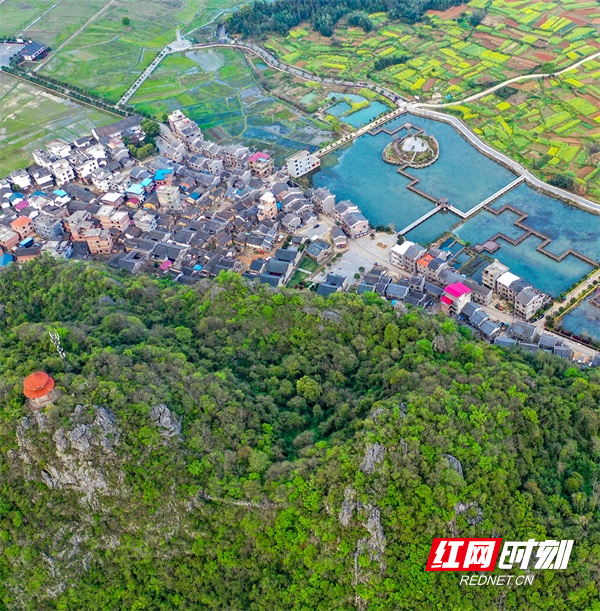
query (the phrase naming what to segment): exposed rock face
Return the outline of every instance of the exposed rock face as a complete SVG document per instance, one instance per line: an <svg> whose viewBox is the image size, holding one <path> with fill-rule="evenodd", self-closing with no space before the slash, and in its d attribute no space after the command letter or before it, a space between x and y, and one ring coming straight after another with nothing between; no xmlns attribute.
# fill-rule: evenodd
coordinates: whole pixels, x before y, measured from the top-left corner
<svg viewBox="0 0 600 611"><path fill-rule="evenodd" d="M377 465L383 462L385 452L385 448L379 443L376 443L369 446L366 451L365 455L359 469L364 472L369 474L374 472Z"/></svg>
<svg viewBox="0 0 600 611"><path fill-rule="evenodd" d="M356 493L349 485L344 492L344 500L341 507L338 518L343 527L348 527L353 513L356 506L355 499Z"/></svg>
<svg viewBox="0 0 600 611"><path fill-rule="evenodd" d="M483 520L483 511L476 502L466 503L458 502L454 508L456 516L467 514L465 518L468 524L472 526L481 523Z"/></svg>
<svg viewBox="0 0 600 611"><path fill-rule="evenodd" d="M374 420L378 419L377 418L385 413L385 410L382 408L377 408L373 410L371 417Z"/></svg>
<svg viewBox="0 0 600 611"><path fill-rule="evenodd" d="M151 408L149 415L154 424L160 429L160 433L165 436L181 435L181 422L169 409L165 404L159 404Z"/></svg>
<svg viewBox="0 0 600 611"><path fill-rule="evenodd" d="M449 454L443 454L442 457L446 459L451 467L460 474L460 476L464 478L463 470L461 462L455 457Z"/></svg>
<svg viewBox="0 0 600 611"><path fill-rule="evenodd" d="M396 312L397 316L401 317L408 313L408 308L401 301L397 301L394 305L394 309Z"/></svg>
<svg viewBox="0 0 600 611"><path fill-rule="evenodd" d="M352 584L355 589L360 584L368 583L372 575L372 571L361 566L360 557L364 554L368 554L370 561L378 563L380 572L385 571L386 565L384 561L385 545L385 536L381 520L381 512L379 507L374 504L361 502L357 497L357 492L349 485L344 492L344 497L338 517L340 524L345 527L349 527L353 519L367 519L360 524L368 532L369 536L358 539L354 552L353 559L354 563L352 578ZM359 469L365 473L372 474L378 465L382 464L385 456L385 447L379 443L375 443L368 446ZM369 603L357 593L354 598L354 605L360 611L366 611Z"/></svg>
<svg viewBox="0 0 600 611"><path fill-rule="evenodd" d="M369 515L365 527L371 536L366 541L366 546L372 560L379 562L383 571L385 567L383 560L383 556L385 549L385 537L381 521L380 509L376 506L369 509Z"/></svg>
<svg viewBox="0 0 600 611"><path fill-rule="evenodd" d="M110 467L114 453L114 447L119 444L119 433L115 425L114 416L104 408L98 407L86 408L78 405L71 417L72 428L57 427L52 436L54 447L54 459L48 459L47 453L35 443L35 433L49 430L47 418L43 413L37 412L23 419L17 429L17 439L19 446L19 458L27 465L44 465L39 474L43 482L50 488L69 487L81 493L81 501L92 506L98 506L97 494L112 494L115 486L111 488L104 470L105 466ZM119 469L112 469L111 475L116 485L122 483L125 474ZM93 465L102 465L102 468ZM34 477L30 472L29 477Z"/></svg>

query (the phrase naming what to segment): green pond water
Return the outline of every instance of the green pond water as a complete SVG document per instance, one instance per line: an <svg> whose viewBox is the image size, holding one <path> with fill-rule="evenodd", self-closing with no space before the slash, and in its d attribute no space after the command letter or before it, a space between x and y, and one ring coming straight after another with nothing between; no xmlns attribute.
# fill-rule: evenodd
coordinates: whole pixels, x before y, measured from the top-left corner
<svg viewBox="0 0 600 611"><path fill-rule="evenodd" d="M337 200L349 199L356 203L373 225L391 225L397 230L401 230L431 210L434 204L425 198L406 189L409 180L397 173L397 168L383 162L380 154L393 137L381 132L375 136L367 134L322 159L321 170L313 178L316 187L326 187L337 195ZM385 127L391 131L407 122L422 128L437 139L440 147L440 157L431 167L408 171L420 180L418 188L438 199L445 196L458 210L467 211L514 180L515 175L476 150L450 125L406 114L387 123ZM529 215L524 224L548 236L551 240L546 249L557 256L570 248L596 260L600 260L600 217L540 193L523 183L494 202L493 207L497 209L508 203ZM509 266L511 270L541 290L556 296L592 269L591 265L572 255L567 256L559 262L536 250L542 240L532 235L516 246L500 239L501 248L492 255ZM515 240L525 231L513 224L519 216L507 209L497 216L485 209L453 230L458 237L473 244L482 243L500 231ZM437 213L405 235L408 239L425 244L432 242L461 220L455 215ZM395 137L403 137L407 132L396 132Z"/></svg>
<svg viewBox="0 0 600 611"><path fill-rule="evenodd" d="M370 102L369 106L349 114L346 116L341 116L345 113L351 110L351 106L344 100L349 100L355 103L362 103L368 101L368 99L358 94L343 94L332 92L327 95L328 100L333 98L341 100L336 104L327 110L327 113L336 117L340 117L343 122L355 128L361 127L369 123L383 113L389 110L387 106L381 102L375 101Z"/></svg>

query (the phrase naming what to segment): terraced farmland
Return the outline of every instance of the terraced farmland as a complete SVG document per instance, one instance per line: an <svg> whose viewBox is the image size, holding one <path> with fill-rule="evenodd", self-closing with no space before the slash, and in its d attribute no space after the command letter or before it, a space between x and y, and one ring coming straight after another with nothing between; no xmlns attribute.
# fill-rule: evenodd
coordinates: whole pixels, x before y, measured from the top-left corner
<svg viewBox="0 0 600 611"><path fill-rule="evenodd" d="M517 75L531 72L542 67L551 71L565 66L600 49L597 2L539 2L495 0L472 0L467 6L451 8L443 13L431 13L422 24L387 23L385 13L370 16L378 27L377 31L366 34L359 28L339 27L332 39L324 38L306 28L296 28L286 37L271 37L266 46L283 60L321 75L336 75L346 79L371 78L396 90L411 99L456 99ZM391 66L379 72L373 71L376 59L402 55L411 56L407 63ZM480 25L473 29L466 18L457 15L461 12L486 8L488 13Z"/></svg>
<svg viewBox="0 0 600 611"><path fill-rule="evenodd" d="M556 174L567 174L575 179L577 191L591 198L600 201L600 105L600 62L593 60L559 77L516 84L502 95L490 95L473 102L445 110L462 117L475 132L496 148L535 170L542 178L549 178Z"/></svg>

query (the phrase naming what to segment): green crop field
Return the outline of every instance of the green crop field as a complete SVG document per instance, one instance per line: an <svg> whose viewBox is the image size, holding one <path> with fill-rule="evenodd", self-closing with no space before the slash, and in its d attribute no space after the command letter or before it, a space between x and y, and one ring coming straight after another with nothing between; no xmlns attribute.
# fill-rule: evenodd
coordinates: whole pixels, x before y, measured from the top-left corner
<svg viewBox="0 0 600 611"><path fill-rule="evenodd" d="M64 47L44 66L42 73L88 88L93 93L103 95L116 102L162 48L174 39L177 26L184 24L193 18L198 9L198 2L190 0L185 0L181 3L137 2L121 0L110 7ZM124 17L130 18L130 25L126 27L121 23Z"/></svg>
<svg viewBox="0 0 600 611"><path fill-rule="evenodd" d="M514 85L510 97L490 95L470 103L446 109L460 117L481 137L496 148L532 169L543 178L548 178L557 173L569 174L576 179L577 190L591 198L600 201L600 173L597 165L600 160L600 62L592 60L558 78L551 78Z"/></svg>
<svg viewBox="0 0 600 611"><path fill-rule="evenodd" d="M26 3L19 0L5 0L1 5L0 36L13 36L20 35L30 38L47 45L52 48L56 48L107 4L107 0L87 0L83 2L76 0L32 0Z"/></svg>
<svg viewBox="0 0 600 611"><path fill-rule="evenodd" d="M0 74L0 176L4 176L13 170L25 167L33 164L32 151L43 146L47 142L55 138L64 138L70 140L89 134L94 126L101 126L119 119L118 117L87 107L75 103L45 91L31 84L22 82L6 74Z"/></svg>
<svg viewBox="0 0 600 611"><path fill-rule="evenodd" d="M554 63L558 69L599 50L598 34L600 25L589 25L597 12L597 2L539 2L533 4L525 0L510 2L503 0L472 0L469 4L450 9L444 13L429 14L423 22L413 25L386 22L383 14L371 15L378 28L367 34L361 29L347 27L342 20L333 38L324 38L305 26L293 29L287 37L271 36L266 46L281 59L318 74L355 80L367 77L390 87L411 99L456 99L517 75L530 73L544 64ZM459 13L486 7L487 13L482 23L474 29ZM403 55L411 57L406 64L398 64L379 71L374 70L375 60Z"/></svg>

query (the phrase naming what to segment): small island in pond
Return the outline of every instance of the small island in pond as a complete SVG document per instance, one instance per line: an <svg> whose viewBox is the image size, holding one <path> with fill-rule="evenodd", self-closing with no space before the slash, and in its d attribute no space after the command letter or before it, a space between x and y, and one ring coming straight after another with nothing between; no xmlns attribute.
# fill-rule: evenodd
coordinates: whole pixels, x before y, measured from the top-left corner
<svg viewBox="0 0 600 611"><path fill-rule="evenodd" d="M434 163L439 158L439 146L437 140L432 136L428 135L421 131L419 134L410 134L402 138L394 140L386 146L382 154L383 160L387 163L404 167L419 168L424 168Z"/></svg>

